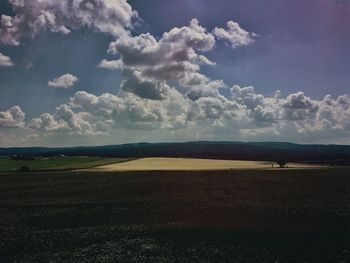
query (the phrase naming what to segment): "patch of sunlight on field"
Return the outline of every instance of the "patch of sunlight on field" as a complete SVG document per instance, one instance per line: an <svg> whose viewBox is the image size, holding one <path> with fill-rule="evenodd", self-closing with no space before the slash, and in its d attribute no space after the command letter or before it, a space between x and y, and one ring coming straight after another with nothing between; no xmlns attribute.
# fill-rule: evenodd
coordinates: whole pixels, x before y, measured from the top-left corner
<svg viewBox="0 0 350 263"><path fill-rule="evenodd" d="M277 165L271 162L257 161L226 160L202 159L180 158L141 158L143 159L134 160L126 162L106 165L96 167L90 170L97 171L167 171L206 170L219 170L240 169L278 169ZM282 168L285 169L300 169L317 168L321 168L322 166L309 165L303 164L288 164L288 168ZM274 168L271 166L274 164Z"/></svg>

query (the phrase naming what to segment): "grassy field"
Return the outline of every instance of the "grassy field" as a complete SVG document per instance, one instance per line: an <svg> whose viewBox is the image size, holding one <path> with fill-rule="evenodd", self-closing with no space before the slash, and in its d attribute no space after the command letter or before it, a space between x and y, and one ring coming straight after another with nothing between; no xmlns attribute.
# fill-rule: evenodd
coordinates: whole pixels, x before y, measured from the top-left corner
<svg viewBox="0 0 350 263"><path fill-rule="evenodd" d="M45 171L64 170L83 169L103 165L122 162L130 160L131 159L119 158L113 158L91 157L79 157L43 158L32 160L12 160L9 158L2 157L4 158L0 158L0 173L13 172L19 172L20 168L24 166L28 167L32 171Z"/></svg>
<svg viewBox="0 0 350 263"><path fill-rule="evenodd" d="M241 169L272 169L272 163L277 170L277 166L274 162L254 161L230 160L202 159L184 158L143 158L141 159L134 160L127 162L110 164L93 168L92 171L103 171L107 172L116 171L186 171L203 170L201 171L216 170ZM325 167L318 165L300 164L292 163L287 165L289 169L320 169Z"/></svg>
<svg viewBox="0 0 350 263"><path fill-rule="evenodd" d="M335 168L330 169L286 170L257 170L137 172L102 173L92 172L74 172L15 174L0 174L0 262L209 262L350 262L350 168Z"/></svg>

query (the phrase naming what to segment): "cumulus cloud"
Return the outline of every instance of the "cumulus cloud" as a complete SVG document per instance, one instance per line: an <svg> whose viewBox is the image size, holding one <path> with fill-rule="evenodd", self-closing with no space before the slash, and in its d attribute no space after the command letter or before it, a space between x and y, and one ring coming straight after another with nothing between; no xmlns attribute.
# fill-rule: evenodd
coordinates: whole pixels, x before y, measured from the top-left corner
<svg viewBox="0 0 350 263"><path fill-rule="evenodd" d="M214 28L213 33L217 39L221 39L226 40L230 42L232 48L236 48L236 47L244 45L248 45L254 42L254 36L257 36L253 33L250 33L240 27L240 25L236 22L232 21L228 21L227 24L227 29L221 28Z"/></svg>
<svg viewBox="0 0 350 263"><path fill-rule="evenodd" d="M142 98L149 99L160 100L166 98L171 88L166 83L166 81L158 80L143 78L141 77L139 72L131 72L129 71L124 74L128 77L121 83L121 88L123 91L130 92L137 95Z"/></svg>
<svg viewBox="0 0 350 263"><path fill-rule="evenodd" d="M253 87L240 87L236 85L230 89L231 97L226 97L219 93L214 95L203 96L194 100L172 88L163 100L154 100L146 99L129 92L120 91L117 95L105 93L98 96L82 91L76 93L69 102L58 107L54 114L46 113L30 122L31 128L48 132L92 135L93 134L108 134L113 130L123 129L144 131L149 130L162 130L175 131L179 130L196 131L207 138L211 136L222 136L226 138L232 135L242 139L263 137L272 139L287 135L292 136L307 134L312 134L316 137L328 131L348 134L350 130L350 98L347 94L334 99L329 95L321 100L311 99L300 92L283 97L279 92L270 98L257 93Z"/></svg>
<svg viewBox="0 0 350 263"><path fill-rule="evenodd" d="M81 135L92 135L99 134L106 131L107 124L101 123L97 121L90 113L86 112L73 112L71 105L63 104L56 108L55 114L45 113L40 116L40 117L32 119L28 126L31 128L47 132L54 132L69 133Z"/></svg>
<svg viewBox="0 0 350 263"><path fill-rule="evenodd" d="M283 103L282 106L284 108L285 112L285 117L286 119L295 120L302 120L309 119L315 117L319 109L319 103L310 99L310 98L305 96L303 92L299 92L295 94L290 94Z"/></svg>
<svg viewBox="0 0 350 263"><path fill-rule="evenodd" d="M252 42L254 34L251 34L239 27L239 25L231 21L228 22L229 32L223 29L215 28L212 33L202 26L197 19L192 19L188 26L176 27L165 33L158 39L148 33L135 36L127 36L118 39L110 44L108 52L117 56L117 60L101 60L99 67L110 69L117 69L122 71L125 78L121 88L125 91L133 93L143 98L154 99L164 99L170 91L169 82L176 83L175 87L180 87L191 100L196 100L202 97L218 97L220 88L226 87L222 80L212 80L200 72L201 66L205 65L214 66L215 62L210 61L203 53L211 51L215 45L215 40L214 33L218 39L224 38L224 34L229 35L235 46L246 45Z"/></svg>
<svg viewBox="0 0 350 263"><path fill-rule="evenodd" d="M79 79L75 76L71 74L66 74L64 75L63 75L54 79L54 80L48 82L48 84L50 87L67 89L73 86L78 80Z"/></svg>
<svg viewBox="0 0 350 263"><path fill-rule="evenodd" d="M0 111L0 127L3 128L13 128L24 127L25 123L24 124L25 114L19 106L14 106L9 109L5 111Z"/></svg>
<svg viewBox="0 0 350 263"><path fill-rule="evenodd" d="M15 15L13 16L2 15L0 22L0 40L3 44L16 46L20 44L22 39L26 37L32 38L42 31L46 30L55 33L68 34L73 30L78 30L82 28L88 28L117 37L128 34L128 29L133 28L133 19L137 17L137 14L127 2L127 0L62 0L58 1L48 0L32 0L28 1L20 0L8 0L13 8Z"/></svg>
<svg viewBox="0 0 350 263"><path fill-rule="evenodd" d="M14 64L11 59L11 58L1 53L0 54L0 66L9 67L13 66Z"/></svg>
<svg viewBox="0 0 350 263"><path fill-rule="evenodd" d="M76 93L74 97L71 98L71 103L72 107L83 112L89 112L95 117L99 116L103 122L115 128L147 129L162 128L175 129L184 126L187 121L187 114L190 110L190 106L182 94L178 93L176 90L172 90L164 100L152 100L140 98L140 97L128 92L121 92L117 95L114 95L107 93L97 96L82 91Z"/></svg>
<svg viewBox="0 0 350 263"><path fill-rule="evenodd" d="M317 112L316 117L319 122L315 129L331 130L350 130L350 95L344 95L340 96L336 99L333 99L331 95L327 95L319 104L319 108Z"/></svg>
<svg viewBox="0 0 350 263"><path fill-rule="evenodd" d="M180 28L176 27L165 33L158 39L148 33L135 36L127 36L118 39L110 44L108 52L119 57L117 60L110 61L102 60L98 67L113 69L120 69L124 74L125 80L122 85L122 90L131 92L143 98L154 99L164 99L169 92L170 88L168 82L173 81L190 92L192 88L197 97L205 93L216 92L209 90L217 88L219 82L210 80L205 76L199 73L201 65L216 65L201 53L211 51L215 44L215 39L213 35L200 25L198 19L192 19L188 25ZM203 92L199 90L207 90Z"/></svg>
<svg viewBox="0 0 350 263"><path fill-rule="evenodd" d="M98 67L101 68L103 68L111 70L115 70L123 68L122 67L122 62L119 60L108 60L104 59L99 63Z"/></svg>
<svg viewBox="0 0 350 263"><path fill-rule="evenodd" d="M124 78L120 91L116 94L104 93L98 96L84 91L79 91L67 102L59 106L52 112L46 112L26 123L24 121L25 115L17 105L0 113L0 127L26 129L43 134L96 135L101 134L106 135L115 130L125 129L129 131L136 130L141 133L150 130L176 131L181 130L198 133L206 138L213 136L227 138L232 135L242 139L260 137L306 134L322 134L327 131L350 133L350 96L344 95L333 99L329 94L322 100L313 99L300 92L283 96L279 90L271 97L257 93L253 86L243 87L235 85L230 88L221 80L214 80L200 72L202 67L216 65L205 54L213 49L217 39L228 41L233 48L253 43L255 34L246 31L233 21L227 22L227 29L216 28L211 32L202 26L197 19L192 19L187 26L176 27L156 38L149 33L132 36L128 31L132 26L132 21L137 15L126 0L65 0L61 1L45 0L24 1L20 0L10 0L16 15L12 16L2 15L0 23L0 42L10 45L19 45L23 37L33 37L43 30L67 34L71 31L85 27L112 35L116 38L109 46L108 52L116 57L112 60L102 60L97 67L114 70L120 70ZM79 79L73 75L66 74L48 82L49 86L66 89L73 86ZM9 59L6 64L12 63L10 59L0 53L0 63Z"/></svg>
<svg viewBox="0 0 350 263"><path fill-rule="evenodd" d="M93 135L106 133L112 128L144 129L165 128L177 128L185 122L178 114L181 109L181 103L175 103L177 106L172 105L175 104L169 100L165 101L146 100L134 95L131 93L122 93L117 96L107 93L97 96L88 93L84 91L79 91L71 99L70 104L64 104L56 108L55 114L44 113L40 117L32 119L29 125L30 128L48 132L65 133L88 135ZM180 95L175 93L171 97L174 99L181 98Z"/></svg>

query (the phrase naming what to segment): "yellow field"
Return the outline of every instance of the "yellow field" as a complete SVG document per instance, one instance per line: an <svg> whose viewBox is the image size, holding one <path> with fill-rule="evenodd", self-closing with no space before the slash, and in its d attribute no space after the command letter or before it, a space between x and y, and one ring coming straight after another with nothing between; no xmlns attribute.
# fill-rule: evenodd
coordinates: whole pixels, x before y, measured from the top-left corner
<svg viewBox="0 0 350 263"><path fill-rule="evenodd" d="M143 159L134 160L126 162L106 165L96 167L89 170L98 171L105 171L107 172L114 171L173 171L214 170L244 169L279 169L276 164L271 162L255 161L226 160L201 159L179 158L141 158ZM287 168L282 169L304 169L321 168L322 166L309 165L303 164L289 164ZM272 168L272 164L274 164L274 168Z"/></svg>

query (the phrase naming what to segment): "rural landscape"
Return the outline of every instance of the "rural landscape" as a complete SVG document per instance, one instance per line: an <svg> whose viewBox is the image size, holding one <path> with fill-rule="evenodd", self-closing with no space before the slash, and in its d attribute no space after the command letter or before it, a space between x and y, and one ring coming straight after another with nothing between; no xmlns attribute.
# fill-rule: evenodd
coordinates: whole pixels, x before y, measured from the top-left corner
<svg viewBox="0 0 350 263"><path fill-rule="evenodd" d="M209 263L350 263L350 29L350 0L344 0L115 0L0 0L0 263L134 263L138 262Z"/></svg>
<svg viewBox="0 0 350 263"><path fill-rule="evenodd" d="M211 148L219 154L221 148L235 152L242 143L191 142L178 144L147 144L155 152L161 150L169 153L175 149L173 156L142 157L133 145L110 146L106 148L123 149L124 155L131 146L135 156L123 157L111 157L110 149L104 153L109 157L103 156L103 150L92 147L88 151L99 152L100 157L65 155L57 152L71 152L83 150L78 148L55 149L44 148L36 149L0 149L14 155L1 157L0 191L1 227L0 257L3 262L348 262L350 255L350 168L349 164L350 147L342 147L344 159L341 165L327 164L322 160L316 163L315 157L320 158L337 146L325 146L318 152L313 151L315 146L287 145L269 146L288 157L298 147L300 156L312 148L313 154L309 154L309 163L295 163L287 162L281 167L278 160L225 160L213 158ZM198 144L207 149L202 151L202 158L178 157L179 152ZM254 145L252 152L269 152L270 147L245 143L246 149ZM24 171L19 168L24 166L28 168ZM202 159L211 155L211 159ZM142 148L145 144L138 144Z"/></svg>

